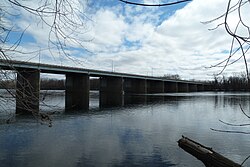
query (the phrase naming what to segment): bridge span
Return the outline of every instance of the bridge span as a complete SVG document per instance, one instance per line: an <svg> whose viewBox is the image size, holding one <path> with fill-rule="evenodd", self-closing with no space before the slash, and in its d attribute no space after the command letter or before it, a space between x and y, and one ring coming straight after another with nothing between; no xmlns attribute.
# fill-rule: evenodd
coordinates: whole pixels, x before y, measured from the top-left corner
<svg viewBox="0 0 250 167"><path fill-rule="evenodd" d="M133 102L133 95L141 95L176 92L174 93L184 92L210 91L210 85L199 82L180 80L173 80L156 77L114 72L89 69L54 65L35 63L11 60L0 60L0 70L13 70L17 72L16 93L16 114L30 113L30 111L39 112L40 76L40 73L64 74L66 76L65 91L65 110L88 110L89 106L90 77L100 77L100 82L99 95L100 100L99 104L101 108L106 107L110 107L121 106L127 103ZM147 101L147 96L141 96L140 100L142 103Z"/></svg>

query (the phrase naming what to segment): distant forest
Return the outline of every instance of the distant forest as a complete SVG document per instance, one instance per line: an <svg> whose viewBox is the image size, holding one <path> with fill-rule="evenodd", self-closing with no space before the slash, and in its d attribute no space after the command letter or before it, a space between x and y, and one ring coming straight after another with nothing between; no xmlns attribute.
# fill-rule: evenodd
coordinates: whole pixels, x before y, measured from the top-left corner
<svg viewBox="0 0 250 167"><path fill-rule="evenodd" d="M214 90L223 91L250 91L250 84L248 80L247 79L246 75L244 73L240 73L238 74L234 74L233 76L225 77L226 76L218 77L214 77L214 79L211 83Z"/></svg>
<svg viewBox="0 0 250 167"><path fill-rule="evenodd" d="M65 88L65 80L63 79L59 79L61 80L55 79L43 78L41 79L40 88L42 90L64 90ZM0 81L0 89L11 89L15 88L15 80L5 80ZM99 79L90 79L90 89L93 90L98 90L99 88Z"/></svg>
<svg viewBox="0 0 250 167"><path fill-rule="evenodd" d="M44 90L63 90L65 87L65 80L61 79L63 80L53 79L49 79L45 78L47 79L41 79L40 86L41 89ZM15 88L15 82L16 84L15 80L3 80L1 81L0 82L0 88L3 89L11 89Z"/></svg>

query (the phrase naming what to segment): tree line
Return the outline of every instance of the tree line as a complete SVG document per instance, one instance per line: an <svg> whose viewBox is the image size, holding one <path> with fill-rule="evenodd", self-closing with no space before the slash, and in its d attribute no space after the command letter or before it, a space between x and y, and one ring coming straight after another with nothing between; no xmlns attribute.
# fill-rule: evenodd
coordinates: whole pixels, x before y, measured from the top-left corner
<svg viewBox="0 0 250 167"><path fill-rule="evenodd" d="M249 91L250 89L250 85L248 80L246 74L242 73L237 73L232 76L226 77L227 76L217 77L215 76L213 81L211 83L212 87L214 90L223 91Z"/></svg>
<svg viewBox="0 0 250 167"><path fill-rule="evenodd" d="M65 80L63 79L58 79L42 78L40 84L40 89L43 90L65 90ZM16 85L16 80L12 79L13 80L1 80L0 83L0 89L14 89ZM93 90L98 90L99 88L99 79L90 79L90 89Z"/></svg>
<svg viewBox="0 0 250 167"><path fill-rule="evenodd" d="M43 90L61 90L65 89L65 80L61 79L60 80L58 79L54 79L44 78L46 79L41 79L40 85L40 89ZM0 89L14 89L16 85L16 80L14 79L12 80L1 80L0 83Z"/></svg>

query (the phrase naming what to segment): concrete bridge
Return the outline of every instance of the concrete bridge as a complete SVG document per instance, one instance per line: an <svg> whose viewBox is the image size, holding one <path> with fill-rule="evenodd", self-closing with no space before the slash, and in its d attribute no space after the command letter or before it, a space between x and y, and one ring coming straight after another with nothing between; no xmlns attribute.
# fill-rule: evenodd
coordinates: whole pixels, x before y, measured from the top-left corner
<svg viewBox="0 0 250 167"><path fill-rule="evenodd" d="M107 107L121 106L125 104L133 102L134 95L139 95L177 92L185 92L210 91L210 85L198 82L179 80L170 80L157 77L153 77L123 73L104 71L80 68L69 67L45 64L27 62L17 61L12 61L0 60L0 70L13 70L17 71L16 96L16 113L27 113L31 111L39 112L40 73L45 73L62 74L66 75L65 108L68 110L87 110L89 107L89 97L90 83L89 81L90 77L100 77L100 86L99 90L100 98L100 108ZM147 96L141 96L139 101L143 102L147 101ZM123 98L127 96L131 98Z"/></svg>

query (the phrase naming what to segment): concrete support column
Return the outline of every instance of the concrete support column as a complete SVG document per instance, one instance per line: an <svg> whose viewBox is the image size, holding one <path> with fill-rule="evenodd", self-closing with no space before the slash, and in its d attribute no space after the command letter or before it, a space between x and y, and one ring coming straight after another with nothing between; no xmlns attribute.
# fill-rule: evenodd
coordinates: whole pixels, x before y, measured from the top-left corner
<svg viewBox="0 0 250 167"><path fill-rule="evenodd" d="M189 87L188 83L178 83L178 92L189 92Z"/></svg>
<svg viewBox="0 0 250 167"><path fill-rule="evenodd" d="M112 77L106 76L104 77L100 77L100 108L111 107L116 107L123 106L124 102L123 89L123 78L121 77Z"/></svg>
<svg viewBox="0 0 250 167"><path fill-rule="evenodd" d="M16 114L31 114L38 113L39 111L39 103L40 83L40 72L39 70L27 69L19 69L17 74L16 93Z"/></svg>
<svg viewBox="0 0 250 167"><path fill-rule="evenodd" d="M197 85L197 89L200 93L200 91L204 91L204 85L203 84L199 84Z"/></svg>
<svg viewBox="0 0 250 167"><path fill-rule="evenodd" d="M155 80L147 80L147 93L155 94L156 93L164 93L164 81L160 81L159 79L159 81Z"/></svg>
<svg viewBox="0 0 250 167"><path fill-rule="evenodd" d="M66 80L65 87L66 85L65 98L65 107L66 111L75 110L88 110L89 108L89 77L87 74L83 74L67 73L66 76Z"/></svg>
<svg viewBox="0 0 250 167"><path fill-rule="evenodd" d="M204 91L211 91L212 90L212 86L210 85L204 85Z"/></svg>
<svg viewBox="0 0 250 167"><path fill-rule="evenodd" d="M158 101L162 101L164 100L164 96L160 95L154 95L160 93L164 93L164 81L151 80L147 80L147 93L148 93L147 97L147 101L149 102ZM151 95L148 94L153 94Z"/></svg>
<svg viewBox="0 0 250 167"><path fill-rule="evenodd" d="M164 88L165 86L164 91L166 93L174 93L178 92L178 86L177 82L171 82L165 81L164 84Z"/></svg>
<svg viewBox="0 0 250 167"><path fill-rule="evenodd" d="M198 88L197 89L197 84L188 84L189 86L189 92L197 92Z"/></svg>
<svg viewBox="0 0 250 167"><path fill-rule="evenodd" d="M147 84L145 79L140 79L126 78L125 77L123 86L124 92L124 104L142 104L146 103L146 102Z"/></svg>

